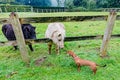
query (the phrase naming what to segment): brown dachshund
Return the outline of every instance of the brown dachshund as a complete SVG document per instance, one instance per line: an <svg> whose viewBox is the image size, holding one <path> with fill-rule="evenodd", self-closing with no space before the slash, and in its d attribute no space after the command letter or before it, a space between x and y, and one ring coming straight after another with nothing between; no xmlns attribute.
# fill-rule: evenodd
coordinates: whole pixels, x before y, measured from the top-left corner
<svg viewBox="0 0 120 80"><path fill-rule="evenodd" d="M73 51L67 51L68 54L73 57L74 60L77 65L78 69L79 72L80 70L80 66L89 66L94 73L95 74L96 74L97 68L97 66L100 66L94 62L87 60L82 59L77 56ZM100 67L105 67L106 65L102 66Z"/></svg>

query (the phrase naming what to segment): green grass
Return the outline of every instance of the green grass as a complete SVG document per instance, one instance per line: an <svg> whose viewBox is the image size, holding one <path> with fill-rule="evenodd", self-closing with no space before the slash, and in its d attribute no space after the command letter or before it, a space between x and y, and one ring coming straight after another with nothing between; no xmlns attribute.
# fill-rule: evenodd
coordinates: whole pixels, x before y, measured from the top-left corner
<svg viewBox="0 0 120 80"><path fill-rule="evenodd" d="M107 54L108 52L109 57L107 58L103 58L99 57L99 51L102 41L103 40L89 40L81 41L65 42L65 50L72 50L80 57L84 59L90 60L102 65L106 64L107 65L105 68L97 67L98 69L96 75L93 75L93 74L89 67L85 66L82 66L80 72L77 71L77 67L74 62L72 58L69 56L65 54L67 53L63 50L60 50L60 55L56 55L54 48L54 46L53 45L52 54L50 55L48 55L48 50L47 45L46 43L34 44L33 46L35 50L34 52L31 52L27 46L31 61L30 63L30 67L27 67L21 58L20 53L19 51L14 51L12 46L6 46L0 47L0 80L119 80L120 72L120 48L119 50L120 43L120 39L118 38L111 39L111 40L109 44ZM65 25L66 32L66 36L76 36L95 35L99 35L104 34L104 32L106 25L106 21L87 21L85 22L66 22L62 23ZM44 34L48 24L50 23L32 23L32 25L36 26L37 39L38 38L44 38ZM44 63L41 64L41 66L35 66L35 64L33 63L37 58L44 57L42 56L47 56L47 58ZM120 23L120 21L116 21L115 26L113 30L113 34L119 34L120 32L120 27L119 29ZM1 31L0 32L0 41L5 41L6 39L3 35ZM12 72L16 72L16 74L10 75Z"/></svg>
<svg viewBox="0 0 120 80"><path fill-rule="evenodd" d="M109 12L60 12L46 13L41 13L27 12L17 12L18 16L21 18L26 18L39 17L58 17L71 16L104 16L109 15ZM1 14L0 17L1 18L9 18L9 16L11 12L6 13L0 13ZM117 15L120 15L120 12L117 12Z"/></svg>
<svg viewBox="0 0 120 80"><path fill-rule="evenodd" d="M53 13L34 13L28 12L26 13L22 12L18 12L19 17L21 18L24 17L24 18L28 17L26 18L31 17L58 17L71 16L94 16L107 15L110 13L108 12L61 12L55 13L57 12ZM0 13L1 14L0 17L1 18L9 18L9 15L10 13ZM119 15L120 15L119 11L118 14Z"/></svg>

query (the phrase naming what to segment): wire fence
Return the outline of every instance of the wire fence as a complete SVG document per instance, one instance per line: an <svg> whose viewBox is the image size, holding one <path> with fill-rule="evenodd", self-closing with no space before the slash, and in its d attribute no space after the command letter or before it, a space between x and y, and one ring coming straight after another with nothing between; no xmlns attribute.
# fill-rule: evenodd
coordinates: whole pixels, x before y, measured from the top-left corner
<svg viewBox="0 0 120 80"><path fill-rule="evenodd" d="M64 12L68 10L65 8L38 8L28 7L24 8L16 7L0 7L0 13L5 12L31 12L44 13L57 12Z"/></svg>
<svg viewBox="0 0 120 80"><path fill-rule="evenodd" d="M0 6L0 13L5 12L31 12L44 13L58 12L65 12L74 11L74 8L73 10L71 9L69 10L68 8L64 7L37 7L27 6L21 7L23 6L18 7L20 6ZM109 12L115 10L116 12L120 12L120 8L103 8L99 9L101 10L97 9L91 11L98 11ZM76 12L84 11L86 10L80 10L80 9Z"/></svg>

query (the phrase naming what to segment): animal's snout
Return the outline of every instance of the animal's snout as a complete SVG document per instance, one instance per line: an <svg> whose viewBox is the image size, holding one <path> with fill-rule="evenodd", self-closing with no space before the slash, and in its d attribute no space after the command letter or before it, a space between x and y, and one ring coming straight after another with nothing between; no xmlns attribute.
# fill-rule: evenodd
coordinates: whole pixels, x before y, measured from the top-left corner
<svg viewBox="0 0 120 80"><path fill-rule="evenodd" d="M60 45L60 48L63 49L64 47L64 45Z"/></svg>
<svg viewBox="0 0 120 80"><path fill-rule="evenodd" d="M57 46L58 45L60 49L64 48L64 42L62 40L61 42L57 42Z"/></svg>

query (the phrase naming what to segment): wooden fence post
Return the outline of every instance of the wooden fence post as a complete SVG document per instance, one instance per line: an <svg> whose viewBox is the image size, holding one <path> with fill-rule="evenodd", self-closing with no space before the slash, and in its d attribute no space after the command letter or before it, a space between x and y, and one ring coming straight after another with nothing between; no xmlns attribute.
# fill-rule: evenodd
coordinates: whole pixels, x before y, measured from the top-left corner
<svg viewBox="0 0 120 80"><path fill-rule="evenodd" d="M108 17L108 20L106 29L104 35L102 44L100 50L100 56L103 57L107 56L107 52L106 54L108 44L110 40L112 32L116 18L117 14L115 11L111 11Z"/></svg>
<svg viewBox="0 0 120 80"><path fill-rule="evenodd" d="M7 8L5 7L4 6L5 12L7 12Z"/></svg>
<svg viewBox="0 0 120 80"><path fill-rule="evenodd" d="M26 9L24 7L24 12L26 12Z"/></svg>
<svg viewBox="0 0 120 80"><path fill-rule="evenodd" d="M39 10L37 8L37 13L39 13Z"/></svg>
<svg viewBox="0 0 120 80"><path fill-rule="evenodd" d="M31 12L33 12L33 7L31 7Z"/></svg>
<svg viewBox="0 0 120 80"><path fill-rule="evenodd" d="M0 6L0 13L2 13L2 10Z"/></svg>
<svg viewBox="0 0 120 80"><path fill-rule="evenodd" d="M45 9L46 14L48 11L48 9Z"/></svg>
<svg viewBox="0 0 120 80"><path fill-rule="evenodd" d="M52 12L51 8L50 10L50 14Z"/></svg>
<svg viewBox="0 0 120 80"><path fill-rule="evenodd" d="M16 11L17 13L18 11L17 7L16 9L15 7Z"/></svg>
<svg viewBox="0 0 120 80"><path fill-rule="evenodd" d="M9 20L13 27L14 32L16 37L17 43L19 47L22 59L25 63L29 64L30 60L29 61L29 56L27 50L24 38L22 31L20 22L19 21L18 15L16 13L12 12L10 15L10 20Z"/></svg>
<svg viewBox="0 0 120 80"><path fill-rule="evenodd" d="M42 8L42 14L44 12Z"/></svg>

